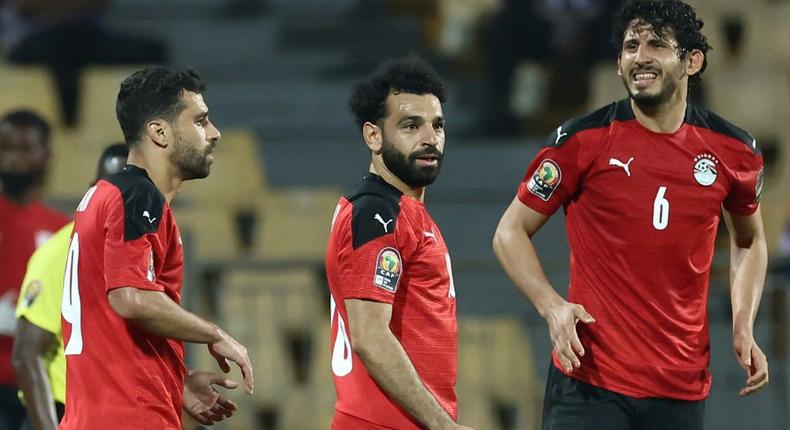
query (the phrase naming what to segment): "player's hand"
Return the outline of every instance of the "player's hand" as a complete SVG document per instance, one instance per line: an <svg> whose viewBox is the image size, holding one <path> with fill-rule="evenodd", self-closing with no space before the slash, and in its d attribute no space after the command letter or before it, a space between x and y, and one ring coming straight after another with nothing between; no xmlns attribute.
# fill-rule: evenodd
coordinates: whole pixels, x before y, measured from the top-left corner
<svg viewBox="0 0 790 430"><path fill-rule="evenodd" d="M220 331L221 339L214 343L208 345L209 352L213 355L222 370L226 373L230 371L230 365L228 360L232 361L239 366L243 376L246 393L252 395L254 387L253 371L247 349L224 331Z"/></svg>
<svg viewBox="0 0 790 430"><path fill-rule="evenodd" d="M545 316L548 325L553 347L562 366L567 372L571 372L575 369L579 368L581 364L578 357L584 356L585 352L576 332L576 324L580 321L587 324L595 322L595 319L586 311L582 305L572 303L562 300L563 301L548 310Z"/></svg>
<svg viewBox="0 0 790 430"><path fill-rule="evenodd" d="M768 384L769 380L769 374L767 358L755 341L752 335L748 334L736 334L734 337L734 348L737 359L740 365L745 369L747 375L746 386L738 392L742 396L748 396L758 391Z"/></svg>
<svg viewBox="0 0 790 430"><path fill-rule="evenodd" d="M236 382L222 377L212 372L190 371L185 381L183 403L183 409L198 422L204 425L211 425L233 415L234 411L238 409L237 405L233 402L224 398L221 394L214 389L214 385L232 389L238 386Z"/></svg>

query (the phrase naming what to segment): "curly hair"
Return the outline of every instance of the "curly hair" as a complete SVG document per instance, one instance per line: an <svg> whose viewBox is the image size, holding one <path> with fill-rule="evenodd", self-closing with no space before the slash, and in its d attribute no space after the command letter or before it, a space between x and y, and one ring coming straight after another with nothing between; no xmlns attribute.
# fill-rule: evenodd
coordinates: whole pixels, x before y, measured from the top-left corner
<svg viewBox="0 0 790 430"><path fill-rule="evenodd" d="M355 116L357 124L361 127L367 122L376 123L387 115L386 108L387 97L391 94L405 93L422 95L431 94L435 96L443 103L446 99L445 90L436 71L428 64L417 56L410 56L388 61L379 66L372 74L354 86L349 103L350 108Z"/></svg>
<svg viewBox="0 0 790 430"><path fill-rule="evenodd" d="M637 20L638 25L650 25L660 37L674 36L678 44L678 57L684 61L688 53L696 49L701 51L705 56L702 67L698 73L689 77L689 85L693 88L700 82L702 74L707 66L707 53L711 48L701 30L704 24L702 19L697 16L693 7L679 0L626 0L615 16L613 24L611 41L617 52L621 52L624 35L632 21Z"/></svg>
<svg viewBox="0 0 790 430"><path fill-rule="evenodd" d="M23 128L30 128L37 129L38 131L43 145L48 146L50 140L51 130L50 126L45 119L35 112L31 110L23 109L19 109L7 113L0 118L0 124L9 124L16 127Z"/></svg>
<svg viewBox="0 0 790 430"><path fill-rule="evenodd" d="M155 118L160 118L170 121L174 120L184 107L180 101L181 92L188 91L202 94L205 90L205 85L198 75L192 70L178 71L162 66L156 66L143 69L132 74L121 83L116 103L116 114L126 142L129 146L135 144L139 141L146 123Z"/></svg>

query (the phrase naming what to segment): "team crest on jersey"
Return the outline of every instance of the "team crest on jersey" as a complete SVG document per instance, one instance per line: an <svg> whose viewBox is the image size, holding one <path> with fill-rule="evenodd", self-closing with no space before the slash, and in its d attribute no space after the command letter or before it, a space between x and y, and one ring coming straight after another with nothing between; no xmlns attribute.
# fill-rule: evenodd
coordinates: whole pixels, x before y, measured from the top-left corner
<svg viewBox="0 0 790 430"><path fill-rule="evenodd" d="M712 154L699 154L694 159L695 165L694 163L693 173L696 180L699 184L707 187L713 184L717 177L717 165L719 162Z"/></svg>
<svg viewBox="0 0 790 430"><path fill-rule="evenodd" d="M529 179L527 186L530 192L534 194L543 200L547 202L560 183L561 179L561 171L557 163L550 159L546 159L541 162L539 166Z"/></svg>
<svg viewBox="0 0 790 430"><path fill-rule="evenodd" d="M376 260L376 269L374 275L374 285L391 292L396 292L398 283L402 270L401 258L399 253L395 248L387 247L380 251Z"/></svg>
<svg viewBox="0 0 790 430"><path fill-rule="evenodd" d="M146 277L148 281L153 282L155 281L155 277L154 260L153 251L151 251L149 255L149 258L147 270Z"/></svg>

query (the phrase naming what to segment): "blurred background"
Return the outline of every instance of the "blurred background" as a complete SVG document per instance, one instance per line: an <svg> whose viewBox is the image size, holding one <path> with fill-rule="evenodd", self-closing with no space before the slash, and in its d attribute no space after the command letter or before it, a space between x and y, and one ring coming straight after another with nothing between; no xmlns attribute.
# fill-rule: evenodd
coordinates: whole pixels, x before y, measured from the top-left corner
<svg viewBox="0 0 790 430"><path fill-rule="evenodd" d="M453 258L459 322L459 396L462 422L482 430L535 429L539 427L545 376L551 358L546 324L504 275L490 250L494 228L544 137L566 119L627 96L615 70L615 52L608 41L615 0L65 0L35 1L0 0L3 59L0 63L0 115L14 108L29 108L43 115L54 128L45 200L70 215L91 181L97 157L105 145L123 140L113 109L120 81L142 65L161 62L198 71L209 87L205 95L214 122L223 132L210 178L185 184L173 204L186 246L185 307L219 323L250 349L257 381L254 398L233 394L242 410L218 429L326 429L333 411L334 391L331 379L328 290L323 273L323 255L331 217L339 196L366 172L370 158L346 104L352 84L386 58L419 52L438 69L448 85L446 157L442 174L426 195L426 205L443 232ZM705 22L704 32L715 49L709 53L709 66L693 98L756 136L766 158L766 178L762 205L771 262L755 333L771 365L771 385L746 400L736 395L746 379L732 352L726 229L722 229L712 273L709 308L714 385L706 408L706 429L787 429L790 421L788 307L790 176L787 157L790 127L790 2L778 0L691 0ZM542 263L557 289L566 291L568 279L568 253L562 213L557 213L536 237ZM188 359L195 368L218 369L205 349L193 348Z"/></svg>

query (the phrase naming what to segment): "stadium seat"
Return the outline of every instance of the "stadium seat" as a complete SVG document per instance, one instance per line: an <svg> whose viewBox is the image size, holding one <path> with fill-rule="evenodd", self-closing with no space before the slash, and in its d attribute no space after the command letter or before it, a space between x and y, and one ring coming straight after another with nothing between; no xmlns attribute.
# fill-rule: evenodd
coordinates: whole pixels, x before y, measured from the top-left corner
<svg viewBox="0 0 790 430"><path fill-rule="evenodd" d="M116 102L121 83L126 77L145 66L139 65L134 66L95 66L86 68L81 75L81 97L78 130L86 142L96 142L101 145L124 140L116 115Z"/></svg>
<svg viewBox="0 0 790 430"><path fill-rule="evenodd" d="M627 97L627 93L620 78L617 74L617 64L613 61L607 61L594 64L590 78L590 93L588 99L588 110L592 111L607 105L613 102Z"/></svg>
<svg viewBox="0 0 790 430"><path fill-rule="evenodd" d="M213 263L217 264L246 256L240 239L236 221L236 216L233 211L222 206L208 207L192 207L180 205L178 200L175 200L174 209L175 218L182 234L189 234L195 259L200 263Z"/></svg>
<svg viewBox="0 0 790 430"><path fill-rule="evenodd" d="M323 264L324 255L332 217L341 193L333 188L294 187L271 193L262 203L259 210L264 216L257 222L256 230L255 256L265 261L276 261L293 260Z"/></svg>
<svg viewBox="0 0 790 430"><path fill-rule="evenodd" d="M45 68L29 66L17 66L0 63L0 116L13 109L29 109L39 114L50 123L53 127L60 123L60 115L57 92L50 74Z"/></svg>

